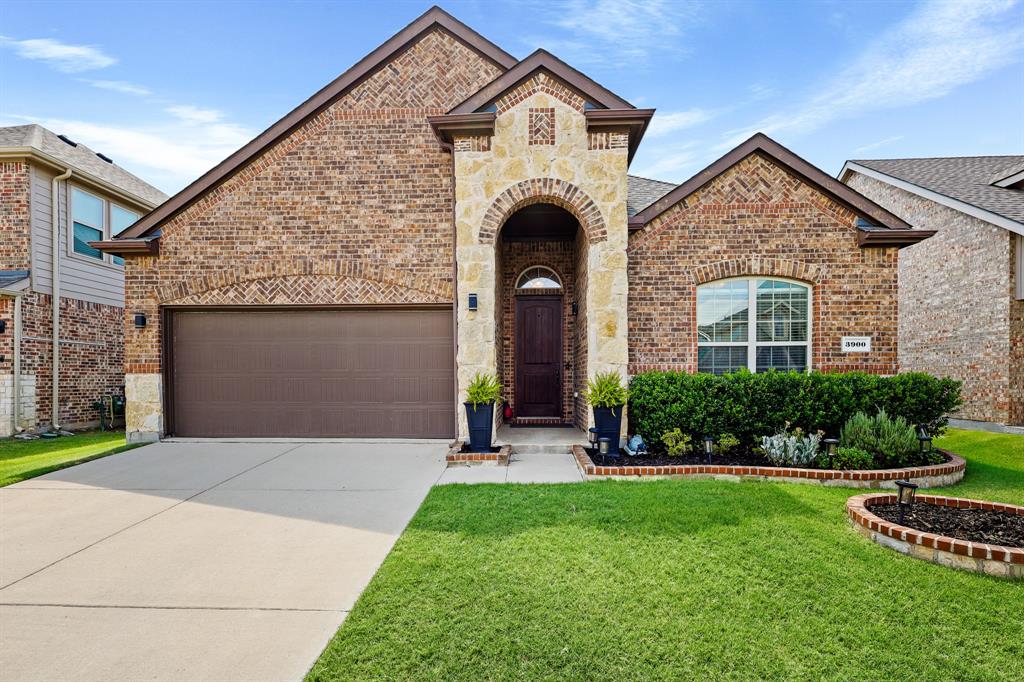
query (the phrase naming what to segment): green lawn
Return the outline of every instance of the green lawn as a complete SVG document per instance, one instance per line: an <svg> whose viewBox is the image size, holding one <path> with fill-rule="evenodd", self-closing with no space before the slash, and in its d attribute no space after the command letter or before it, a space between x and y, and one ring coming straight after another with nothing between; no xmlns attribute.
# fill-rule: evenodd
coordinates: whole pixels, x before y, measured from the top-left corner
<svg viewBox="0 0 1024 682"><path fill-rule="evenodd" d="M685 480L544 485L444 486L433 490L309 676L309 680L354 679L449 679L650 680L707 679L1024 680L1024 585L952 570L913 559L869 542L847 526L844 502L859 491L804 485ZM947 493L1024 503L1024 437L952 431L940 444L968 457L969 477Z"/></svg>
<svg viewBox="0 0 1024 682"><path fill-rule="evenodd" d="M40 439L28 441L13 439L0 439L0 487L100 457L135 447L127 445L124 433L115 431L95 431L52 439Z"/></svg>

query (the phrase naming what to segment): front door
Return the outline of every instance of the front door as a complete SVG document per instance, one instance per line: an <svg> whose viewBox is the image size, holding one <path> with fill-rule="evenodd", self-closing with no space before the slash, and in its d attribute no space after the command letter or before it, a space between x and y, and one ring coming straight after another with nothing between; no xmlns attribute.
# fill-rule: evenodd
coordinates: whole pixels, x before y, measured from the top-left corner
<svg viewBox="0 0 1024 682"><path fill-rule="evenodd" d="M515 389L515 409L518 417L561 417L562 339L562 296L520 296L516 298Z"/></svg>

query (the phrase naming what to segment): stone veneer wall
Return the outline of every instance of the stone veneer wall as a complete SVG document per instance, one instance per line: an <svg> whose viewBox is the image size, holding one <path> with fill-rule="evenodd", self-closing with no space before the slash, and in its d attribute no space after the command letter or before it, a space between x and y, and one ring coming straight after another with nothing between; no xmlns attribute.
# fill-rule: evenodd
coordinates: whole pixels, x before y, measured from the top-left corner
<svg viewBox="0 0 1024 682"><path fill-rule="evenodd" d="M726 277L763 275L799 280L812 284L812 368L831 371L861 370L885 375L897 372L897 249L858 248L854 214L759 153L750 155L629 239L629 362L631 374L653 369L697 371L696 289L699 284ZM872 336L871 353L842 354L840 336Z"/></svg>
<svg viewBox="0 0 1024 682"><path fill-rule="evenodd" d="M1007 423L1024 423L1024 362L1021 349L1024 339L1022 304L1014 300L1013 261L1013 235L1004 229L870 177L853 172L847 184L917 228L939 230L934 237L900 251L899 264L900 285L899 356L900 369L956 378L964 382L964 407L956 414L959 418Z"/></svg>
<svg viewBox="0 0 1024 682"><path fill-rule="evenodd" d="M586 337L588 374L609 370L618 371L625 377L627 366L626 331L626 194L627 134L595 136L587 133L582 97L544 73L538 73L498 99L494 136L486 142L457 139L455 144L458 341L457 371L460 403L470 378L479 371L492 372L498 368L498 345L493 336L499 314L496 292L496 244L503 222L518 209L534 203L553 203L575 214L587 239L585 293ZM468 293L478 293L479 309L470 313L467 306ZM464 415L460 412L460 437L467 433ZM549 129L552 123L547 110L553 109L553 133ZM555 144L547 143L551 134Z"/></svg>
<svg viewBox="0 0 1024 682"><path fill-rule="evenodd" d="M500 366L505 398L515 411L515 359L516 337L515 313L517 293L515 289L516 279L525 269L538 265L549 267L557 273L564 287L560 292L542 291L537 294L554 294L562 296L562 315L563 367L571 367L562 371L562 420L568 424L574 421L573 389L574 380L572 367L574 363L576 332L571 309L576 294L574 271L574 241L524 241L520 242L503 242L499 250L501 257L499 296L503 311L499 319L501 332L498 356L501 360Z"/></svg>
<svg viewBox="0 0 1024 682"><path fill-rule="evenodd" d="M146 313L149 321L144 329L127 328L126 353L129 437L134 440L154 439L164 430L161 391L161 307L166 305L349 304L451 304L453 293L452 265L453 249L451 157L437 142L426 117L444 113L500 74L501 69L441 29L431 30L333 103L162 227L160 256L131 256L126 263L127 309Z"/></svg>

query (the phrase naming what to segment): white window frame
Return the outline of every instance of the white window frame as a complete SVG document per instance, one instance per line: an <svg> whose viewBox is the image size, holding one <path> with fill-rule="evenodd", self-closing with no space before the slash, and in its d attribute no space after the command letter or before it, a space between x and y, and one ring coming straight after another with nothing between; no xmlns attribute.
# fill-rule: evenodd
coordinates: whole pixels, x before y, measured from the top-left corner
<svg viewBox="0 0 1024 682"><path fill-rule="evenodd" d="M553 291L557 290L561 291L565 289L565 285L560 275L555 270L548 266L536 264L525 268L518 274L514 282L514 288L517 290L524 290L529 291L533 290L540 291ZM546 271L552 275L548 278L558 283L558 287L554 288L524 288L519 285L524 275L532 270L542 270Z"/></svg>
<svg viewBox="0 0 1024 682"><path fill-rule="evenodd" d="M99 259L74 251L74 192L78 191L88 195L100 201L102 205L102 214L103 224L101 228L102 239L107 240L112 238L111 225L112 221L111 210L112 206L116 206L122 210L136 215L137 221L143 213L119 203L114 202L76 183L67 183L66 202L66 231L67 237L66 250L68 256L84 262L116 269L123 270L123 263L114 262L114 256L105 252Z"/></svg>
<svg viewBox="0 0 1024 682"><path fill-rule="evenodd" d="M1015 270L1016 288L1016 300L1024 300L1024 235L1016 234L1016 266Z"/></svg>
<svg viewBox="0 0 1024 682"><path fill-rule="evenodd" d="M812 370L813 329L814 325L814 287L806 282L782 277L760 276L742 276L715 280L701 284L696 288L733 281L746 281L748 286L747 327L747 340L743 342L702 342L698 333L697 341L698 355L700 347L747 347L747 367L751 373L757 373L757 348L775 346L804 346L806 350L806 373ZM807 333L805 342L774 341L768 342L758 342L756 337L757 331L757 284L764 281L779 281L798 285L807 289ZM695 294L695 306L699 306L699 296Z"/></svg>

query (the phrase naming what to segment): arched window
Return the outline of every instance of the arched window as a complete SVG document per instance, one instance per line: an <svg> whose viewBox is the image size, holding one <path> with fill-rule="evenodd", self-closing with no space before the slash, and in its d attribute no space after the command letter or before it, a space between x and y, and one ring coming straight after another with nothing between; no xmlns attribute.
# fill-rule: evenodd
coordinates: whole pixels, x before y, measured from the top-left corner
<svg viewBox="0 0 1024 682"><path fill-rule="evenodd" d="M519 277L516 284L516 288L521 289L561 289L562 285L558 276L553 270L544 266L533 266L524 271Z"/></svg>
<svg viewBox="0 0 1024 682"><path fill-rule="evenodd" d="M787 280L762 278L739 278L716 281L699 286L697 290L698 372L722 374L746 368L753 372L762 372L770 369L806 371L810 368L810 328L811 290L808 286Z"/></svg>

